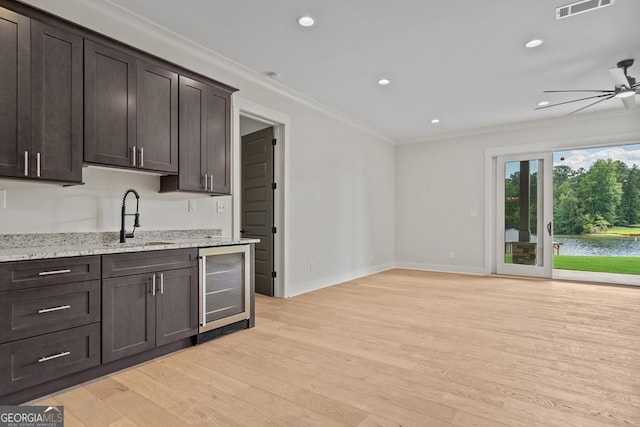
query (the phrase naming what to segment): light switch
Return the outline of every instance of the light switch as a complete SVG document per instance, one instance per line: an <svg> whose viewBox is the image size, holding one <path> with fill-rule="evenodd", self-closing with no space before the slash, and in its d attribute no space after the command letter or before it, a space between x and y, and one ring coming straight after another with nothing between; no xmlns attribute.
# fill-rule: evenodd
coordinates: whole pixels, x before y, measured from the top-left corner
<svg viewBox="0 0 640 427"><path fill-rule="evenodd" d="M5 209L6 209L6 190L0 190L0 208Z"/></svg>
<svg viewBox="0 0 640 427"><path fill-rule="evenodd" d="M219 200L218 202L217 200L217 212L220 213L225 213L227 212L226 205L225 201L223 201Z"/></svg>
<svg viewBox="0 0 640 427"><path fill-rule="evenodd" d="M189 200L188 203L188 212L192 212L196 211L197 206L196 201L197 200Z"/></svg>

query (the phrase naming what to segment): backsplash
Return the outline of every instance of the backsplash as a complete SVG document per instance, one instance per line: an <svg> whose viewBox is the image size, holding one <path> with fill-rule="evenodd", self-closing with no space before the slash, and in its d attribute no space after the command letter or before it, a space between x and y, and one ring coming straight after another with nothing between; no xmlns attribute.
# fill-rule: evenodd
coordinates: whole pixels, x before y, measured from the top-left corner
<svg viewBox="0 0 640 427"><path fill-rule="evenodd" d="M224 237L232 235L232 200L230 196L211 197L207 195L191 193L159 193L160 177L155 175L89 167L83 169L83 179L86 184L68 187L24 181L0 181L0 189L6 190L6 209L0 203L0 234L99 232L118 232L120 228L122 197L125 191L131 187L140 193L140 227L135 233L147 230L206 229L222 229ZM135 202L130 198L127 207L128 212L135 211ZM226 203L226 212L218 213L218 203ZM126 221L127 232L132 227L133 219L128 217ZM189 210L189 200L194 208Z"/></svg>

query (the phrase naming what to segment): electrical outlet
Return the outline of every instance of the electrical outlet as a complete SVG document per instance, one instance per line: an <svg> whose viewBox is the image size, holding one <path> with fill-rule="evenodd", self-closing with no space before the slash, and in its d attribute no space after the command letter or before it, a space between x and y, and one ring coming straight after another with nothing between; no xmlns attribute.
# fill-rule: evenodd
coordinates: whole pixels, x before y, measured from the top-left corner
<svg viewBox="0 0 640 427"><path fill-rule="evenodd" d="M448 257L450 258L448 259L453 259L455 258L455 254L454 251L449 251Z"/></svg>
<svg viewBox="0 0 640 427"><path fill-rule="evenodd" d="M220 213L226 213L227 211L226 206L226 202L221 200L220 200L218 201L217 202L217 212Z"/></svg>
<svg viewBox="0 0 640 427"><path fill-rule="evenodd" d="M315 263L313 262L309 262L309 270L310 272L314 272L315 268Z"/></svg>
<svg viewBox="0 0 640 427"><path fill-rule="evenodd" d="M195 212L197 207L196 200L189 200L188 203L188 212Z"/></svg>
<svg viewBox="0 0 640 427"><path fill-rule="evenodd" d="M6 190L0 190L0 208L2 209L6 209Z"/></svg>

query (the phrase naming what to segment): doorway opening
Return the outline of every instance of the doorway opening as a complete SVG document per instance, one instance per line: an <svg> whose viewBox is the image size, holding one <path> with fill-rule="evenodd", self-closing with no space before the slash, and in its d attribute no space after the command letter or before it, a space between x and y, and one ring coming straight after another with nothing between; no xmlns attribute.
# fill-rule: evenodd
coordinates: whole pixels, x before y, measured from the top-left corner
<svg viewBox="0 0 640 427"><path fill-rule="evenodd" d="M255 270L260 272L261 279L256 275L256 292L277 297L287 297L286 280L290 266L286 262L289 246L286 238L288 215L287 179L288 149L290 120L289 116L265 106L254 103L236 95L232 98L234 155L233 174L233 238L252 237L247 231L256 232L246 227L248 217L252 225L258 218L267 228L270 224L271 240L261 239L264 245L255 245ZM242 184L258 176L257 170L268 167L266 163L254 166L253 171L245 170L242 163L243 153L242 133L246 136L263 131L273 133L271 140L277 140L276 146L270 144L272 171L263 171L268 188L253 188L252 193L245 197L246 189L257 183L254 179L249 186ZM263 198L259 193L269 190L272 199L265 198L271 213L267 214L264 206L259 206L259 199ZM252 149L255 155L260 144L254 140ZM260 164L260 159L254 156L251 160ZM262 212L248 213L253 209ZM259 218L269 214L271 218ZM263 282L258 286L258 280ZM268 147L262 146L263 151ZM241 230L246 231L243 236Z"/></svg>

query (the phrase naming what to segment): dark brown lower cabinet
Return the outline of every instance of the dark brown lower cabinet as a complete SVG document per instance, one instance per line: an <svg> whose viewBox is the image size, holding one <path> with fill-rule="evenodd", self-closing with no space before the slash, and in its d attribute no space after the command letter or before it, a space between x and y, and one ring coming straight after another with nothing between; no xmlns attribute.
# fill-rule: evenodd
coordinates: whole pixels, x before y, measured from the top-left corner
<svg viewBox="0 0 640 427"><path fill-rule="evenodd" d="M92 324L0 345L0 395L6 394L96 366L100 365L100 324Z"/></svg>
<svg viewBox="0 0 640 427"><path fill-rule="evenodd" d="M106 363L152 349L186 337L197 334L198 293L198 281L197 267L104 279L102 290L103 313L102 324L102 362Z"/></svg>

